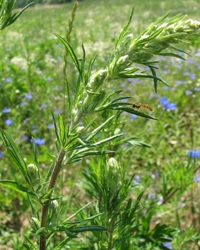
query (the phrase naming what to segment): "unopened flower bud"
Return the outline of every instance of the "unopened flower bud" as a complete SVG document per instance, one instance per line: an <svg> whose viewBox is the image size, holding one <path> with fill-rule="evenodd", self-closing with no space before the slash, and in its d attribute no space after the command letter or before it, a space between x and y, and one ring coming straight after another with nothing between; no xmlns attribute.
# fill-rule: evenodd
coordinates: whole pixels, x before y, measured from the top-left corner
<svg viewBox="0 0 200 250"><path fill-rule="evenodd" d="M110 159L109 157L108 164L109 167L118 169L119 167L118 163L115 158L111 157Z"/></svg>
<svg viewBox="0 0 200 250"><path fill-rule="evenodd" d="M107 69L102 69L98 71L92 75L89 84L88 82L88 86L91 90L92 91L96 91L103 83L107 75Z"/></svg>
<svg viewBox="0 0 200 250"><path fill-rule="evenodd" d="M34 164L29 164L27 167L29 177L31 182L33 186L38 185L40 183L40 179L38 167Z"/></svg>

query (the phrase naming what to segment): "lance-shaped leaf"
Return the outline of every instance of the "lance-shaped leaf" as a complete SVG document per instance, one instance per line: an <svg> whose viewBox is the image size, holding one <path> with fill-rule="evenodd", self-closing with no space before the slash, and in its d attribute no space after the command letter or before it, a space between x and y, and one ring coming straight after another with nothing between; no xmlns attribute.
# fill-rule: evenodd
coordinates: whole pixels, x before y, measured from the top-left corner
<svg viewBox="0 0 200 250"><path fill-rule="evenodd" d="M124 135L123 133L119 134L118 134L104 139L93 144L93 146L99 146L100 145L108 142L115 139Z"/></svg>
<svg viewBox="0 0 200 250"><path fill-rule="evenodd" d="M120 77L125 78L144 78L151 79L162 82L163 83L166 85L170 85L168 83L161 78L156 76L157 75L151 75L144 73L140 72L142 73L132 74L126 74L126 72L122 72L122 74L120 71L119 75Z"/></svg>
<svg viewBox="0 0 200 250"><path fill-rule="evenodd" d="M130 26L131 21L133 16L134 8L132 8L131 13L129 19L127 23L120 34L117 40L116 41L115 48L116 50L118 46L126 34L129 26Z"/></svg>
<svg viewBox="0 0 200 250"><path fill-rule="evenodd" d="M19 171L22 173L25 179L29 184L30 182L27 172L27 167L25 162L21 154L11 137L6 133L2 130L0 130L0 137L2 138L4 145L6 148L8 153L14 162Z"/></svg>
<svg viewBox="0 0 200 250"><path fill-rule="evenodd" d="M110 109L117 110L125 111L126 112L137 115L138 116L151 119L156 120L157 120L157 118L147 114L143 113L132 108L125 107L121 106L111 106Z"/></svg>
<svg viewBox="0 0 200 250"><path fill-rule="evenodd" d="M74 229L70 230L68 230L72 233L77 233L89 231L107 231L107 229L105 227L96 225L88 225L90 226L85 226L75 227Z"/></svg>
<svg viewBox="0 0 200 250"><path fill-rule="evenodd" d="M5 181L1 180L0 182L2 185L14 190L20 191L36 197L36 194L30 190L26 187L25 187L22 185L14 181L8 181L10 180Z"/></svg>
<svg viewBox="0 0 200 250"><path fill-rule="evenodd" d="M24 248L25 246L27 250L31 250L30 249L34 250L38 250L38 248L34 245L36 244L32 242L29 237L31 236L27 236L23 234L23 236L29 244L30 245L28 245L24 243L23 246ZM31 249L30 247L31 245Z"/></svg>
<svg viewBox="0 0 200 250"><path fill-rule="evenodd" d="M79 61L73 49L68 41L59 35L57 34L54 35L57 36L59 40L63 43L65 47L68 51L78 71L80 75L82 75L81 72L81 68L79 64Z"/></svg>
<svg viewBox="0 0 200 250"><path fill-rule="evenodd" d="M67 164L70 164L81 161L83 158L91 155L100 155L111 154L115 153L115 151L109 150L95 150L87 149L89 150L79 153L72 154L74 155L71 157L70 158L67 162Z"/></svg>
<svg viewBox="0 0 200 250"><path fill-rule="evenodd" d="M102 124L90 133L85 139L86 142L90 140L104 128L102 127L106 127L104 126L109 123L115 116L116 115L114 115L110 117Z"/></svg>
<svg viewBox="0 0 200 250"><path fill-rule="evenodd" d="M15 0L2 0L0 4L0 29L2 30L6 28L8 26L15 22L20 15L32 4L34 3L32 2L30 3L26 6L19 12L13 13L12 12L14 8Z"/></svg>

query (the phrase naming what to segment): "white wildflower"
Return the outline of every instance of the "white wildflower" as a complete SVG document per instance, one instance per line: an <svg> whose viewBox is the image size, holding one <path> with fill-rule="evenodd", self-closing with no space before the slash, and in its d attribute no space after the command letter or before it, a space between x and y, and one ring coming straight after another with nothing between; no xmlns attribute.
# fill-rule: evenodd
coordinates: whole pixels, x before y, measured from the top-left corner
<svg viewBox="0 0 200 250"><path fill-rule="evenodd" d="M28 66L28 63L26 59L21 57L16 57L18 56L14 57L11 59L11 65L14 65L19 68L23 70L27 70Z"/></svg>
<svg viewBox="0 0 200 250"><path fill-rule="evenodd" d="M52 66L57 62L56 59L51 56L52 55L47 54L46 53L45 58L44 60L46 65Z"/></svg>

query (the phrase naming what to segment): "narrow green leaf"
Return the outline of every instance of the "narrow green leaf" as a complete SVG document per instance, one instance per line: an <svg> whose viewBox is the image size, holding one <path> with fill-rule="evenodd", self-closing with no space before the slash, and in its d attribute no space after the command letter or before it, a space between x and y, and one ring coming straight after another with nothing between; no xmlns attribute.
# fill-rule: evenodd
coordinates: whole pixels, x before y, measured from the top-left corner
<svg viewBox="0 0 200 250"><path fill-rule="evenodd" d="M115 50L117 48L120 43L120 42L125 35L130 24L133 16L134 10L134 6L131 11L131 13L129 19L127 23L120 34L117 40L115 46Z"/></svg>
<svg viewBox="0 0 200 250"><path fill-rule="evenodd" d="M2 180L1 179L0 184L2 184L2 185L14 190L23 192L33 196L35 196L37 195L26 187L23 186L23 185L16 183L18 182L12 181L7 180L7 181Z"/></svg>
<svg viewBox="0 0 200 250"><path fill-rule="evenodd" d="M97 134L98 134L99 131L102 130L103 127L112 120L115 116L116 115L114 115L110 117L103 123L89 134L85 139L85 141L89 141L90 140Z"/></svg>
<svg viewBox="0 0 200 250"><path fill-rule="evenodd" d="M180 55L174 53L168 52L169 53L165 52L167 53L159 53L159 55L163 56L167 56L174 57L178 58L182 60L185 60L185 58Z"/></svg>
<svg viewBox="0 0 200 250"><path fill-rule="evenodd" d="M159 24L160 23L168 17L170 13L170 11L168 12L159 18L153 23L155 24Z"/></svg>
<svg viewBox="0 0 200 250"><path fill-rule="evenodd" d="M68 222L67 225L70 225L83 223L87 222L97 217L98 217L104 213L97 213L99 214L95 214L95 215L82 220L77 220L72 222Z"/></svg>
<svg viewBox="0 0 200 250"><path fill-rule="evenodd" d="M143 113L132 108L125 107L121 106L116 106L118 107L112 107L109 109L118 110L124 111L126 112L137 115L138 116L151 119L156 120L158 119L150 115Z"/></svg>
<svg viewBox="0 0 200 250"><path fill-rule="evenodd" d="M72 163L74 157L76 160L76 157L80 159L78 160L83 160L81 159L87 156L94 155L101 155L108 154L112 154L116 151L108 150L101 151L99 150L89 150L87 151L78 153L75 155L74 156L71 160L70 158L70 163Z"/></svg>
<svg viewBox="0 0 200 250"><path fill-rule="evenodd" d="M140 46L143 44L145 44L149 41L154 39L156 37L161 33L162 33L162 32L164 28L165 27L162 27L156 30L150 35L149 35L145 38L141 38L142 36L140 35L137 40L137 43L141 45Z"/></svg>
<svg viewBox="0 0 200 250"><path fill-rule="evenodd" d="M57 36L57 37L64 45L68 51L72 59L73 60L76 67L79 72L80 75L82 75L81 73L81 69L79 63L78 58L77 58L75 53L69 42L59 35L57 34L54 35Z"/></svg>
<svg viewBox="0 0 200 250"><path fill-rule="evenodd" d="M82 96L81 81L81 77L79 76L76 82L75 93L74 101L74 105L75 107L78 103L80 99L80 96Z"/></svg>
<svg viewBox="0 0 200 250"><path fill-rule="evenodd" d="M31 246L31 249L30 247L27 249L31 250L30 249L34 250L38 250L38 249L35 245L29 238L31 236L25 236L27 235L23 234L24 237Z"/></svg>
<svg viewBox="0 0 200 250"><path fill-rule="evenodd" d="M73 237L67 237L62 241L61 241L59 245L52 249L55 250L62 250L66 245L72 238Z"/></svg>
<svg viewBox="0 0 200 250"><path fill-rule="evenodd" d="M125 97L121 97L116 99L112 101L111 100L111 104L113 104L120 100L125 100L126 101L128 99L133 98L129 96L123 96ZM122 104L127 105L132 105L130 103L122 102ZM119 104L118 102L117 104Z"/></svg>
<svg viewBox="0 0 200 250"><path fill-rule="evenodd" d="M70 93L69 83L67 79L65 79L65 83L67 88L67 95L68 99L67 97L68 107L70 112L69 112L71 115L72 107L72 95Z"/></svg>
<svg viewBox="0 0 200 250"><path fill-rule="evenodd" d="M144 146L150 148L152 147L150 145L145 143L141 141L133 140L128 140L127 142L131 144L133 146Z"/></svg>
<svg viewBox="0 0 200 250"><path fill-rule="evenodd" d="M62 222L61 223L60 225L66 225L66 224L70 222L67 222L76 216L76 215L91 204L93 202L90 202L88 203L82 207L77 211Z"/></svg>
<svg viewBox="0 0 200 250"><path fill-rule="evenodd" d="M31 140L33 152L34 160L35 163L39 170L39 166L37 158L36 145L34 138L32 136L32 142Z"/></svg>
<svg viewBox="0 0 200 250"><path fill-rule="evenodd" d="M40 199L41 203L43 203L51 199L48 197L51 197L51 193L53 192L53 188L52 188L48 190L42 195L41 195ZM53 200L55 200L54 198Z"/></svg>
<svg viewBox="0 0 200 250"><path fill-rule="evenodd" d="M28 196L29 203L31 207L31 209L33 216L37 218L39 221L39 214L34 203L33 202L30 195L28 193L27 197Z"/></svg>
<svg viewBox="0 0 200 250"><path fill-rule="evenodd" d="M59 130L61 142L62 147L65 147L66 142L67 138L67 135L68 131L66 131L66 129L63 118L61 115L58 116Z"/></svg>
<svg viewBox="0 0 200 250"><path fill-rule="evenodd" d="M89 64L87 70L87 72L85 74L85 83L87 84L92 71L92 68L96 59L97 55L96 55L91 58L90 59Z"/></svg>
<svg viewBox="0 0 200 250"><path fill-rule="evenodd" d="M158 81L156 77L156 72L154 68L155 67L153 67L149 65L147 66L149 67L151 71L153 76L154 76L153 81L154 81L154 85L155 93L157 93L157 81Z"/></svg>
<svg viewBox="0 0 200 250"><path fill-rule="evenodd" d="M62 142L59 131L55 118L54 114L51 112L53 120L55 132L57 139L58 142L60 147L61 147L62 143Z"/></svg>
<svg viewBox="0 0 200 250"><path fill-rule="evenodd" d="M168 86L169 84L162 79L162 78L154 76L155 75L151 75L144 73L140 73L136 74L129 74L131 75L127 74L120 74L119 73L120 77L125 78L143 78L152 79L156 79L156 80L161 82L167 85Z"/></svg>
<svg viewBox="0 0 200 250"><path fill-rule="evenodd" d="M42 190L46 189L46 184L48 184L53 170L55 162L54 164L54 162L52 163L51 164L47 173L42 184L41 183L42 189Z"/></svg>
<svg viewBox="0 0 200 250"><path fill-rule="evenodd" d="M83 44L82 44L83 58L81 60L81 67L80 65L81 69L82 75L81 77L85 85L86 85L84 74L85 70L85 68L86 54L85 49Z"/></svg>
<svg viewBox="0 0 200 250"><path fill-rule="evenodd" d="M102 103L102 105L108 102L113 95L117 94L117 95L121 93L122 91L123 90L118 90L114 92L113 92L106 97Z"/></svg>
<svg viewBox="0 0 200 250"><path fill-rule="evenodd" d="M77 233L89 231L107 231L107 229L105 227L96 225L90 225L88 226L83 226L77 227L71 230L70 231L70 232L75 233Z"/></svg>
<svg viewBox="0 0 200 250"><path fill-rule="evenodd" d="M123 71L120 71L121 74L132 74L142 69L138 67L134 67L136 68L127 68Z"/></svg>
<svg viewBox="0 0 200 250"><path fill-rule="evenodd" d="M20 12L12 14L11 12L14 6L7 6L8 10L4 10L6 11L10 11L10 13L8 15L7 19L5 19L3 24L1 28L2 29L3 29L15 22L20 15L31 5L34 3L32 2L30 3L23 8ZM9 5L9 2L12 4L12 2L14 3L14 1L5 1L1 1L1 2L5 2L6 5L8 3ZM2 4L0 7L2 8Z"/></svg>
<svg viewBox="0 0 200 250"><path fill-rule="evenodd" d="M27 167L25 162L21 154L11 137L6 133L2 130L0 128L0 136L2 139L4 144L7 149L7 151L10 156L15 163L15 164L18 169L23 175L25 179L28 183L30 183L29 180L27 173Z"/></svg>
<svg viewBox="0 0 200 250"><path fill-rule="evenodd" d="M119 134L118 134L104 139L93 144L94 146L98 146L107 142L115 139L124 135L123 133Z"/></svg>

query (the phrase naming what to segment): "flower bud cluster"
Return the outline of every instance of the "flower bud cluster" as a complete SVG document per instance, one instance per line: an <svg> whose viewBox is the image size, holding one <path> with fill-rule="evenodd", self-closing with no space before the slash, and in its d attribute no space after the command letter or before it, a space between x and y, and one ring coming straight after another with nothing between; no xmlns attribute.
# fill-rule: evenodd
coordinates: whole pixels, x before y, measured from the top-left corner
<svg viewBox="0 0 200 250"><path fill-rule="evenodd" d="M109 64L109 77L112 79L118 78L116 77L120 75L119 73L126 70L132 63L136 63L143 64L147 65L148 63L154 55L161 55L164 50L171 48L173 44L178 43L184 42L188 42L191 36L200 34L200 22L191 19L185 20L185 16L181 15L178 15L167 20L166 19L169 13L150 25L144 32L137 37L135 37L131 34L125 34L124 37L120 38L119 42L112 57L112 60Z"/></svg>

